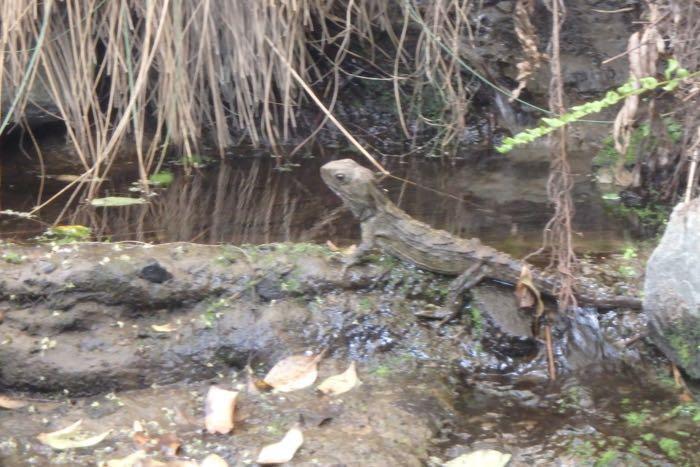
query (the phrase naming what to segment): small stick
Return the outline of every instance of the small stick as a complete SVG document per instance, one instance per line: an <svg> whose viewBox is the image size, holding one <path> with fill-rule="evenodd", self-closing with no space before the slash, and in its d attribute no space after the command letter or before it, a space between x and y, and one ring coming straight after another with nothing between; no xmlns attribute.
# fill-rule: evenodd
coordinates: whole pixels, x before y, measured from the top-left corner
<svg viewBox="0 0 700 467"><path fill-rule="evenodd" d="M551 331L551 327L548 323L545 327L545 337L547 353L548 366L549 376L551 381L556 380L556 369L554 359L552 340Z"/></svg>
<svg viewBox="0 0 700 467"><path fill-rule="evenodd" d="M350 133L333 115L330 111L320 100L303 79L291 65L287 59L283 56L268 37L265 37L265 40L271 48L278 56L288 69L292 76L307 93L316 104L349 141L354 146L384 175L390 174Z"/></svg>

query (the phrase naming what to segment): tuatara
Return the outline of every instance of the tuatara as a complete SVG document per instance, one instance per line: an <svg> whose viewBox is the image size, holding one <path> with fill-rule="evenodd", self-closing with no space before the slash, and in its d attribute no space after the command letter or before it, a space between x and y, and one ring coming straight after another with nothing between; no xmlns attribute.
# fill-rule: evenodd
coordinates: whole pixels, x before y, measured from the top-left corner
<svg viewBox="0 0 700 467"><path fill-rule="evenodd" d="M458 305L457 299L463 291L475 285L485 278L515 284L519 281L524 263L504 253L483 244L476 238L464 239L434 228L413 218L393 204L379 186L373 172L350 159L344 159L327 163L321 167L321 177L329 188L336 193L361 223L361 243L346 264L346 268L358 262L368 250L376 248L426 270L458 277L452 282L447 299L447 306L455 311ZM579 288L576 293L578 303L605 308L625 307L640 308L642 304L638 298L606 295L596 290ZM540 293L556 298L559 281L528 265L531 272L533 285Z"/></svg>

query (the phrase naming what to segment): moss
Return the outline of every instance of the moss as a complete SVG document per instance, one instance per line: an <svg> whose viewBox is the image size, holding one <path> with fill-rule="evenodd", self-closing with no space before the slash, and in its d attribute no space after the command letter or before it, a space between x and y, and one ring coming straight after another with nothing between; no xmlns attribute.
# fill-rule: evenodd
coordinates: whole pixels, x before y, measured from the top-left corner
<svg viewBox="0 0 700 467"><path fill-rule="evenodd" d="M212 301L208 304L201 316L203 322L207 328L212 328L215 322L220 318L222 314L224 309L230 306L230 304L227 299L221 298Z"/></svg>
<svg viewBox="0 0 700 467"><path fill-rule="evenodd" d="M648 414L644 412L631 412L622 415L626 422L628 426L633 427L639 427L645 424L648 418Z"/></svg>
<svg viewBox="0 0 700 467"><path fill-rule="evenodd" d="M658 442L658 444L661 449L669 458L674 459L680 457L681 453L681 446L680 442L674 439L668 438L661 438Z"/></svg>
<svg viewBox="0 0 700 467"><path fill-rule="evenodd" d="M298 279L292 276L288 276L280 282L280 287L282 291L293 294L299 294L303 291L302 284Z"/></svg>
<svg viewBox="0 0 700 467"><path fill-rule="evenodd" d="M470 309L470 315L471 327L473 336L478 338L482 335L484 328L484 318L482 313L478 307L472 305Z"/></svg>
<svg viewBox="0 0 700 467"><path fill-rule="evenodd" d="M215 258L215 263L222 266L227 266L232 264L239 260L242 254L240 248L230 245L223 245L221 248L221 254Z"/></svg>
<svg viewBox="0 0 700 467"><path fill-rule="evenodd" d="M689 367L695 364L695 360L698 355L698 349L694 349L693 346L700 342L700 327L696 320L686 320L677 324L672 328L667 329L665 332L668 336L667 341L677 356L679 364L683 367Z"/></svg>
<svg viewBox="0 0 700 467"><path fill-rule="evenodd" d="M0 255L0 259L8 263L13 264L22 264L26 258L26 257L15 252L11 251L5 251Z"/></svg>
<svg viewBox="0 0 700 467"><path fill-rule="evenodd" d="M596 467L604 467L612 464L617 460L619 456L619 452L615 450L606 450L598 459L595 464Z"/></svg>
<svg viewBox="0 0 700 467"><path fill-rule="evenodd" d="M569 454L580 459L588 460L593 458L595 454L595 448L592 442L589 440L580 441L575 439L569 446L567 450Z"/></svg>
<svg viewBox="0 0 700 467"><path fill-rule="evenodd" d="M358 304L358 308L361 312L365 313L370 312L373 306L373 303L371 299L367 297L363 297L359 299Z"/></svg>

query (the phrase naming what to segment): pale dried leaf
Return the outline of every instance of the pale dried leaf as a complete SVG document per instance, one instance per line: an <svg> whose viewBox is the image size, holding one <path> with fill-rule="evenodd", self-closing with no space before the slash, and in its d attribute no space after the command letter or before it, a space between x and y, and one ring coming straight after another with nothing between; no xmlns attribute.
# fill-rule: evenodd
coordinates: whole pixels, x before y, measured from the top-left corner
<svg viewBox="0 0 700 467"><path fill-rule="evenodd" d="M12 410L20 408L28 405L28 402L10 398L6 396L0 395L0 408L8 409Z"/></svg>
<svg viewBox="0 0 700 467"><path fill-rule="evenodd" d="M336 252L340 251L340 248L334 244L331 240L327 240L326 242L326 246L328 247L330 251Z"/></svg>
<svg viewBox="0 0 700 467"><path fill-rule="evenodd" d="M104 462L100 463L100 467L136 467L141 465L141 461L146 457L146 452L143 450L139 450L123 458L115 459L111 459Z"/></svg>
<svg viewBox="0 0 700 467"><path fill-rule="evenodd" d="M263 447L256 461L258 464L279 464L289 462L294 456L299 447L303 444L303 435L298 425L296 425L287 432L282 440L277 443L271 444Z"/></svg>
<svg viewBox="0 0 700 467"><path fill-rule="evenodd" d="M82 419L63 429L54 432L38 434L37 438L41 442L55 449L60 450L89 447L97 444L104 440L112 430L107 431L95 436L85 437L78 432Z"/></svg>
<svg viewBox="0 0 700 467"><path fill-rule="evenodd" d="M323 356L323 352L317 356L309 355L298 355L287 357L276 364L267 374L263 381L280 392L288 392L304 388L313 384L317 377L317 367L318 363Z"/></svg>
<svg viewBox="0 0 700 467"><path fill-rule="evenodd" d="M222 458L216 454L210 454L201 462L200 467L228 467L228 463Z"/></svg>
<svg viewBox="0 0 700 467"><path fill-rule="evenodd" d="M443 464L444 467L504 467L510 460L511 454L504 453L494 450L479 450L471 453L462 455Z"/></svg>
<svg viewBox="0 0 700 467"><path fill-rule="evenodd" d="M355 362L351 362L351 363L347 370L343 373L326 378L322 383L317 386L317 389L323 393L329 395L338 395L346 392L352 389L361 383L357 375Z"/></svg>
<svg viewBox="0 0 700 467"><path fill-rule="evenodd" d="M225 390L215 386L210 386L205 403L205 425L208 432L213 433L227 434L233 429L234 423L234 414L236 399L239 392Z"/></svg>
<svg viewBox="0 0 700 467"><path fill-rule="evenodd" d="M520 308L527 308L535 306L535 317L540 317L544 311L544 304L541 298L541 294L534 284L531 270L526 265L522 265L521 274L515 289L515 293L519 303L518 304Z"/></svg>
<svg viewBox="0 0 700 467"><path fill-rule="evenodd" d="M154 331L159 332L167 333L172 332L177 330L176 326L170 323L165 323L167 324L159 325L152 325L151 327Z"/></svg>

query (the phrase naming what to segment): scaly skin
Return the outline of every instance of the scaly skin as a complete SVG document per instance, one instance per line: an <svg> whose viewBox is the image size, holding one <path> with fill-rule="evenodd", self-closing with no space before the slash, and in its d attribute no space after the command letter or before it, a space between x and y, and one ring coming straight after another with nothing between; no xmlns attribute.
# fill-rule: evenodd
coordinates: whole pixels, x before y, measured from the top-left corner
<svg viewBox="0 0 700 467"><path fill-rule="evenodd" d="M361 223L362 241L347 266L356 263L368 250L376 248L426 270L449 275L459 276L451 288L456 293L476 284L484 277L513 284L517 283L524 263L481 243L477 238L463 239L414 219L391 202L378 185L374 173L349 158L326 163L321 169L321 177L329 188L337 194ZM622 306L640 308L640 301L632 297L601 296L592 290L577 290L578 303L607 308ZM541 293L556 298L558 285L556 280L528 265L532 273L533 283Z"/></svg>

